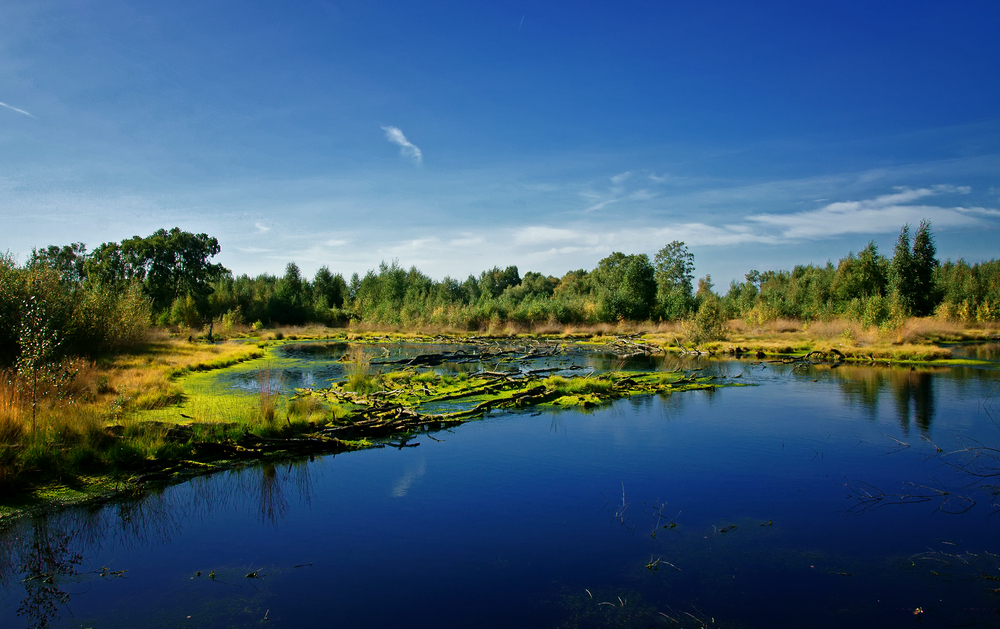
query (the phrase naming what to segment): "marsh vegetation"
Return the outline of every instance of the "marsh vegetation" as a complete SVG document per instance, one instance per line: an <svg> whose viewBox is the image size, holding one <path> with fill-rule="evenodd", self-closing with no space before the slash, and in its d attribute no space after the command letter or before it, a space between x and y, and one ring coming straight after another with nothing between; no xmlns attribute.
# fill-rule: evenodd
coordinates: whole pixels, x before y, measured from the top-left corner
<svg viewBox="0 0 1000 629"><path fill-rule="evenodd" d="M394 261L348 281L324 267L310 281L291 263L283 276L236 276L211 260L221 249L216 239L175 229L101 245L89 252L82 243L36 250L22 266L6 255L0 262L0 484L7 489L49 481L83 484L86 475L129 475L197 458L196 442L231 439L236 432L260 439L300 436L347 421L363 402L401 396L404 387L430 389L459 386L444 374L394 372L365 350L371 342L406 337L460 342L530 334L542 340L607 346L630 343L642 352L749 356L802 355L815 351L862 363L949 359L951 350L940 342L990 337L1000 312L1000 268L995 260L971 265L963 261L938 263L929 224L923 222L913 235L904 226L891 259L882 256L873 243L833 265L796 267L793 271L751 271L724 294L716 293L709 276L695 281L694 258L683 242L670 242L653 256L616 252L599 261L594 270L573 270L560 278L499 266L461 281L449 277L438 281ZM333 335L348 343L343 382L319 394L283 394L281 368L257 367L253 399L193 395L185 373L222 368L264 356L269 342ZM576 374L551 374L508 394L547 404L574 399L594 405L621 394L612 374L580 380ZM632 379L632 389L650 393L649 382ZM407 413L430 401L411 399Z"/></svg>

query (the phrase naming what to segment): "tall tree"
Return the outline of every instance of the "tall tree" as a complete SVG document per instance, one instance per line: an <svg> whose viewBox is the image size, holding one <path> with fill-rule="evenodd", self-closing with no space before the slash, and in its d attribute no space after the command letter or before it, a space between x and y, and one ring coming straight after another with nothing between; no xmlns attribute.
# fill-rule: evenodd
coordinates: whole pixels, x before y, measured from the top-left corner
<svg viewBox="0 0 1000 629"><path fill-rule="evenodd" d="M510 266L502 270L498 267L483 272L480 276L478 282L481 294L492 298L499 297L507 288L519 285L521 280L517 266Z"/></svg>
<svg viewBox="0 0 1000 629"><path fill-rule="evenodd" d="M268 308L268 314L271 321L294 325L304 324L308 318L307 306L310 300L306 294L307 284L303 281L299 267L294 263L287 263L285 275L277 280Z"/></svg>
<svg viewBox="0 0 1000 629"><path fill-rule="evenodd" d="M597 291L599 316L606 321L626 320L639 321L648 319L651 315L655 304L656 288L653 266L645 254L627 255L620 252L615 252L600 261L598 266L590 275Z"/></svg>
<svg viewBox="0 0 1000 629"><path fill-rule="evenodd" d="M654 277L657 288L656 298L661 316L667 319L677 319L685 316L691 307L693 300L694 256L688 250L684 242L674 240L658 251L654 257Z"/></svg>
<svg viewBox="0 0 1000 629"><path fill-rule="evenodd" d="M916 300L917 276L914 261L910 246L910 238L909 225L904 225L899 235L892 260L889 269L889 284L890 296L898 302L903 310L903 314L908 315L913 314Z"/></svg>
<svg viewBox="0 0 1000 629"><path fill-rule="evenodd" d="M927 316L932 314L939 300L938 292L934 280L939 263L936 257L936 250L930 230L931 226L930 221L922 220L913 240L912 260L915 284L914 291L914 314L918 316Z"/></svg>
<svg viewBox="0 0 1000 629"><path fill-rule="evenodd" d="M320 299L325 300L325 308L339 308L343 307L348 288L343 276L339 274L333 275L327 266L322 266L315 275L313 282L315 297L318 303Z"/></svg>
<svg viewBox="0 0 1000 629"><path fill-rule="evenodd" d="M33 249L28 263L29 267L43 265L58 271L63 282L72 285L79 285L86 277L85 266L87 257L86 246L82 243L75 243L61 247L54 245L39 250Z"/></svg>
<svg viewBox="0 0 1000 629"><path fill-rule="evenodd" d="M103 243L87 258L86 269L89 278L110 287L122 287L134 280L141 282L144 290L151 301L155 313L169 309L178 297L192 296L201 310L207 310L207 298L213 290L211 282L228 273L227 268L209 261L221 251L218 240L205 234L195 234L174 228L169 231L162 229L145 238L135 236L120 243Z"/></svg>

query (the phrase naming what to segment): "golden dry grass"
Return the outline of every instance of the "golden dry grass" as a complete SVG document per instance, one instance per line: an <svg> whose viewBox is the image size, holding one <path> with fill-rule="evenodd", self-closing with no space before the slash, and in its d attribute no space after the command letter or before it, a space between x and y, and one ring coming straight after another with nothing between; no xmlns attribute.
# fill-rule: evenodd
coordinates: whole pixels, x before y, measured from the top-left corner
<svg viewBox="0 0 1000 629"><path fill-rule="evenodd" d="M107 378L105 399L116 395L125 396L131 408L147 410L160 407L178 401L182 391L175 381L176 377L187 372L220 368L263 355L263 351L254 345L230 341L216 344L192 343L184 340L160 338L151 343L142 353L119 356L99 373Z"/></svg>
<svg viewBox="0 0 1000 629"><path fill-rule="evenodd" d="M66 473L75 474L88 465L133 466L167 446L161 433L138 420L136 411L161 407L179 399L181 391L175 377L188 372L223 367L264 354L255 344L237 343L204 344L166 338L162 334L137 353L119 356L106 362L98 363L77 360L64 363L74 375L71 380L39 389L34 423L30 397L17 383L16 374L10 370L0 373L0 446L6 454L0 465L0 486L15 484L26 478L45 478ZM131 435L120 449L106 449L109 438L106 428L110 424L121 424Z"/></svg>
<svg viewBox="0 0 1000 629"><path fill-rule="evenodd" d="M855 321L846 319L835 319L823 321L799 322L792 320L779 320L753 326L739 320L730 321L727 342L716 344L716 348L724 351L735 347L768 353L790 353L815 350L820 351L838 350L850 358L887 360L933 360L950 357L950 350L936 345L942 342L986 338L990 330L935 318L911 318L892 328L866 327Z"/></svg>
<svg viewBox="0 0 1000 629"><path fill-rule="evenodd" d="M263 355L263 351L254 345L231 342L214 344L194 343L160 336L152 341L142 352L120 356L106 363L77 360L67 363L74 376L58 388L43 387L38 398L38 427L47 431L76 423L89 422L95 417L104 416L111 422L130 411L161 408L180 399L182 391L176 380L177 376L192 371L220 368ZM16 385L15 374L10 370L0 373L0 442L12 443L17 435L24 434L30 422L30 402Z"/></svg>

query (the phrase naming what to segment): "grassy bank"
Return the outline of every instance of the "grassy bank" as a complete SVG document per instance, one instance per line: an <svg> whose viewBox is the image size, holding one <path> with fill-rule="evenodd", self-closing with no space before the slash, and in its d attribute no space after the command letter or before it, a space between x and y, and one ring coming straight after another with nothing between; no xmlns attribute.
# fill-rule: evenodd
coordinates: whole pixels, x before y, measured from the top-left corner
<svg viewBox="0 0 1000 629"><path fill-rule="evenodd" d="M167 456L171 447L167 434L169 428L142 421L142 412L169 407L181 401L185 395L178 379L187 374L222 368L263 356L263 350L252 344L228 342L214 344L196 343L162 336L152 340L139 351L98 362L78 360L66 362L63 366L70 377L62 382L45 384L34 394L35 406L32 410L31 395L12 371L3 372L0 382L0 489L6 494L47 482L75 483L90 475L116 474L141 467L147 459Z"/></svg>
<svg viewBox="0 0 1000 629"><path fill-rule="evenodd" d="M696 348L719 355L737 353L773 358L815 352L839 354L838 360L865 364L873 361L950 363L951 350L940 344L996 338L996 328L968 328L932 319L911 319L894 329L866 328L846 320L819 322L776 321L756 326L730 320L720 339L701 339L691 323L513 327L468 333L438 328L411 330L373 326L282 328L256 331L236 328L227 331L231 338L208 343L197 334L159 335L138 351L100 362L74 361L65 365L74 375L68 382L41 393L34 413L22 387L15 386L13 374L6 371L0 383L0 487L4 503L53 499L58 495L79 497L134 485L134 480L157 480L209 471L230 463L307 452L333 452L372 446L372 438L404 434L413 429L469 419L495 408L532 406L589 408L626 395L660 393L719 385L662 373L576 378L543 374L525 380L507 375L443 376L430 371L374 369L360 346L374 342L494 342L499 339L548 340L627 352L635 348L676 352ZM301 393L288 398L280 394L283 359L272 350L282 343L319 338L356 345L345 359L345 379L330 389ZM250 384L243 393L219 390L216 375L219 369L228 369Z"/></svg>

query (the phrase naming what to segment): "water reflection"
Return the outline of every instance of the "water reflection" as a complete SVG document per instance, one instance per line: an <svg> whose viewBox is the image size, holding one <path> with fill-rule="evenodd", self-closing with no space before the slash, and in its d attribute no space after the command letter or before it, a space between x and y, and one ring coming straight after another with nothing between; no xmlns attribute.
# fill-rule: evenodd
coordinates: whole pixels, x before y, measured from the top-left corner
<svg viewBox="0 0 1000 629"><path fill-rule="evenodd" d="M308 458L276 464L272 463L228 472L227 482L218 482L218 478L206 477L195 479L185 484L121 499L108 505L60 509L24 517L7 523L0 531L0 585L11 599L20 598L17 614L31 629L52 626L65 611L71 613L71 599L86 592L87 588L74 587L95 579L112 579L127 576L128 566L86 566L87 553L116 548L153 547L170 543L173 537L182 533L185 523L202 520L217 512L245 507L255 512L257 521L277 528L288 517L290 493L307 506L311 500L313 491Z"/></svg>
<svg viewBox="0 0 1000 629"><path fill-rule="evenodd" d="M810 626L897 626L918 606L945 599L954 591L966 597L937 605L946 611L984 607L981 574L1000 574L995 557L995 521L941 514L961 511L958 492L983 501L966 486L968 474L994 474L997 461L954 459L904 433L937 431L935 443L967 437L987 441L996 429L976 404L996 388L996 374L982 370L790 365L660 358L643 367L698 375L737 376L760 387L630 398L582 417L574 412L529 413L451 431L446 444L340 455L333 465L285 460L214 475L105 506L61 511L8 523L0 532L0 580L8 594L0 625L41 627L87 621L112 622L117 600L136 601L135 591L158 593L134 607L170 627L185 624L170 606L246 609L245 591L261 588L260 608L234 622L221 611L194 626L248 625L264 617L283 627L324 623L334 608L344 624L385 626L400 618L421 626L461 625L485 609L482 626L605 626L613 622L698 621L729 617L719 626L796 626L793 616ZM865 511L864 517L845 518L844 481L863 478L847 487L880 505L907 505ZM936 563L953 560L964 583L944 582ZM881 442L886 436L913 444L887 457ZM878 588L882 609L855 603ZM551 598L563 588L578 598L562 607ZM945 500L930 500L937 488L963 488ZM269 580L242 581L249 564ZM116 578L111 567L132 578L106 587L100 580ZM913 556L943 538L942 552ZM140 547L144 552L108 553L114 547ZM843 612L832 619L826 611L835 603ZM208 583L207 568L216 570L220 581ZM195 569L206 569L206 580L192 578ZM921 561L936 571L915 573ZM882 414L887 425L866 420ZM169 543L159 554L144 550Z"/></svg>
<svg viewBox="0 0 1000 629"><path fill-rule="evenodd" d="M600 348L569 346L554 354L523 358L538 353L539 346L530 344L502 343L486 346L471 344L398 343L359 344L365 357L370 360L372 370L385 372L405 368L404 361L416 356L447 353L452 354L450 359L432 366L435 372L445 375L468 374L483 371L554 369L553 374L565 370L567 375L583 375L596 372L617 371L680 371L700 369L706 374L729 375L733 367L729 362L711 361L696 358L659 355L637 355L624 358ZM297 388L323 388L345 377L343 358L350 345L336 342L301 342L278 347L282 391L290 394ZM220 387L251 392L258 392L257 369L235 368L218 373Z"/></svg>
<svg viewBox="0 0 1000 629"><path fill-rule="evenodd" d="M903 430L904 434L908 434L912 415L922 435L928 433L935 413L934 399L933 376L923 371L910 370L905 379L899 378L892 384L895 394L896 404L900 425Z"/></svg>
<svg viewBox="0 0 1000 629"><path fill-rule="evenodd" d="M920 433L925 435L929 433L935 417L935 396L936 378L945 377L953 378L954 374L949 368L901 367L881 367L846 365L818 365L803 375L807 378L825 376L832 379L838 384L842 398L847 405L861 409L868 418L873 420L878 417L879 405L885 394L890 394L896 418L904 434L909 434L910 427L915 423Z"/></svg>
<svg viewBox="0 0 1000 629"><path fill-rule="evenodd" d="M26 552L21 552L21 562L17 569L24 575L23 581L25 595L17 611L18 616L23 616L31 627L45 627L58 617L58 608L69 603L70 595L63 589L66 579L76 575L76 568L83 560L82 554L71 549L71 536L50 525L46 518L32 518Z"/></svg>
<svg viewBox="0 0 1000 629"><path fill-rule="evenodd" d="M991 342L987 343L975 343L958 346L952 348L952 355L957 358L962 357L972 358L981 360L1000 361L1000 343L996 342Z"/></svg>
<svg viewBox="0 0 1000 629"><path fill-rule="evenodd" d="M420 460L417 464L408 468L403 474L394 484L389 495L396 498L401 498L406 496L412 484L426 473L426 461Z"/></svg>

